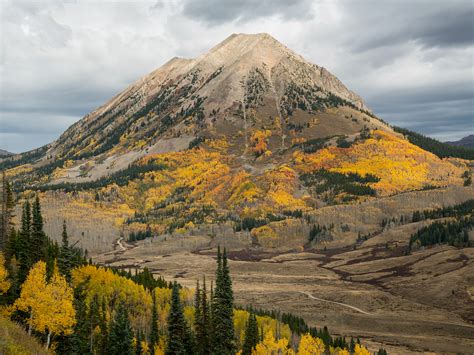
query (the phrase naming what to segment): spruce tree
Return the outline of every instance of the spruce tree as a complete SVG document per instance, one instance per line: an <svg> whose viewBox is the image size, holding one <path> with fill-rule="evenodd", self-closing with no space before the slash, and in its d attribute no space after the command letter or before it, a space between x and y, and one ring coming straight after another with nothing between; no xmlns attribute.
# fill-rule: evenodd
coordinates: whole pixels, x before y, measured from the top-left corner
<svg viewBox="0 0 474 355"><path fill-rule="evenodd" d="M244 342L242 350L242 355L251 355L253 350L259 342L259 332L257 320L254 314L250 313L246 329Z"/></svg>
<svg viewBox="0 0 474 355"><path fill-rule="evenodd" d="M233 296L232 285L225 248L222 258L219 247L218 249L216 277L216 285L213 297L212 321L213 325L212 328L213 332L212 341L212 354L231 354L235 353L234 331L233 320Z"/></svg>
<svg viewBox="0 0 474 355"><path fill-rule="evenodd" d="M26 279L30 266L32 265L29 253L30 247L31 221L31 207L29 201L26 201L23 206L21 225L21 229L18 238L18 257L19 267L17 276L17 280L18 288Z"/></svg>
<svg viewBox="0 0 474 355"><path fill-rule="evenodd" d="M9 238L13 229L13 215L14 203L12 191L9 182L6 177L5 171L3 171L2 176L1 203L0 235L0 251L6 251L5 254L6 259L9 260L11 256L7 251L7 247L9 244Z"/></svg>
<svg viewBox="0 0 474 355"><path fill-rule="evenodd" d="M32 208L31 237L30 235L30 255L31 263L34 264L40 260L44 260L46 254L47 240L43 230L43 220L41 212L41 207L39 197L37 194L33 203Z"/></svg>
<svg viewBox="0 0 474 355"><path fill-rule="evenodd" d="M178 283L174 282L173 285L171 303L168 319L168 333L167 346L165 354L170 355L176 355L192 353L191 344L191 335L184 317L183 310L183 306L180 300Z"/></svg>
<svg viewBox="0 0 474 355"><path fill-rule="evenodd" d="M205 294L205 286L202 291L199 286L199 281L197 281L194 306L195 310L194 324L196 344L196 354L207 354L209 351L207 338L208 326L207 317L208 319L207 310L207 302Z"/></svg>
<svg viewBox="0 0 474 355"><path fill-rule="evenodd" d="M72 257L73 259L72 251L69 245L68 236L67 232L66 221L63 221L62 242L59 254L58 262L58 266L59 270L66 278L69 283L71 280L71 270L73 266L72 264L73 262Z"/></svg>
<svg viewBox="0 0 474 355"><path fill-rule="evenodd" d="M89 336L90 328L86 305L85 300L84 284L77 286L74 290L74 306L76 313L76 324L72 335L70 340L71 346L71 354L83 355L84 354L91 354L89 344Z"/></svg>
<svg viewBox="0 0 474 355"><path fill-rule="evenodd" d="M158 320L158 316L157 309L155 292L153 290L152 296L153 300L152 313L151 330L149 340L150 355L155 355L155 351L154 347L158 344L159 340Z"/></svg>
<svg viewBox="0 0 474 355"><path fill-rule="evenodd" d="M132 355L134 352L133 343L132 345L133 337L133 333L128 316L127 310L123 303L120 303L117 310L116 314L111 324L108 342L108 354L113 355Z"/></svg>
<svg viewBox="0 0 474 355"><path fill-rule="evenodd" d="M210 318L210 313L209 304L207 298L206 281L203 277L203 288L201 292L201 305L202 329L201 340L202 344L201 346L202 350L202 354L209 354L210 346L210 333L211 329Z"/></svg>

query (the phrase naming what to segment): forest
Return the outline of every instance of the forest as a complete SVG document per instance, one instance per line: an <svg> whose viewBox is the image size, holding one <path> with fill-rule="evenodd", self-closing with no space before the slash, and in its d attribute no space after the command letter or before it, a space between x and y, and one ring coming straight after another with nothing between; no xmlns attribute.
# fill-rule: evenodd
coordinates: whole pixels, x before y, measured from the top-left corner
<svg viewBox="0 0 474 355"><path fill-rule="evenodd" d="M13 213L16 202L9 183L4 175L2 186L2 205L0 245L0 321L16 332L20 331L14 323L25 330L19 344L11 339L6 343L0 342L0 352L15 354L22 351L28 353L22 346L34 339L50 352L61 354L371 354L358 339L331 336L327 328L309 327L302 318L269 310L255 310L250 307L244 308L234 303L231 273L225 248L217 250L215 276L213 280L197 280L195 289L186 288L177 283L157 278L146 268L141 271L120 270L94 264L85 251L70 243L65 220L60 244L53 241L44 233L40 199L37 194L31 203L27 200L23 202L20 227L13 225ZM383 348L377 354L387 354Z"/></svg>
<svg viewBox="0 0 474 355"><path fill-rule="evenodd" d="M411 143L420 147L425 150L429 151L436 155L440 158L453 157L469 160L474 160L474 149L471 149L462 147L454 146L441 142L437 140L409 130L404 128L397 127L393 127L395 131L404 135Z"/></svg>

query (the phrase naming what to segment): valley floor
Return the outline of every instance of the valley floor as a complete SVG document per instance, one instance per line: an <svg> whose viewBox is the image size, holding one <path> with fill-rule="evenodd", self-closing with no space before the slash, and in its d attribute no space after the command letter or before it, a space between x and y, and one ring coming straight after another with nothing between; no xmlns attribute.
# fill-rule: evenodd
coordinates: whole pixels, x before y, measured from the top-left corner
<svg viewBox="0 0 474 355"><path fill-rule="evenodd" d="M397 255L396 250L386 250L384 238L389 238L388 233L382 233L365 242L355 250L348 248L319 252L312 251L282 254L260 253L248 251L233 251L229 253L236 303L291 313L302 316L309 324L320 327L327 324L331 333L362 337L371 351L376 351L381 343L391 354L416 352L457 353L469 353L474 347L474 248L457 249L446 245L419 251L409 255ZM106 264L126 267L145 266L169 280L176 279L185 286L194 287L197 279L205 275L207 280L213 280L215 250L163 252L158 243L142 243L131 245L121 242L115 252L98 255L95 260Z"/></svg>

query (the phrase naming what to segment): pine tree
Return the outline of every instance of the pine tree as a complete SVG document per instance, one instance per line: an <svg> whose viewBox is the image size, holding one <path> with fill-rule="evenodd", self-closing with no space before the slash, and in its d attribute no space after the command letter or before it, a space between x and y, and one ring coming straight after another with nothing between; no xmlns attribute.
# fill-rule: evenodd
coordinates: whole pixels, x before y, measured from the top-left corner
<svg viewBox="0 0 474 355"><path fill-rule="evenodd" d="M156 296L154 291L153 290L152 297L153 300L152 313L151 330L149 340L149 346L151 355L155 355L155 345L157 345L159 340L158 319L157 307L156 302Z"/></svg>
<svg viewBox="0 0 474 355"><path fill-rule="evenodd" d="M132 343L133 337L133 333L128 316L127 310L124 304L120 302L118 309L110 327L110 332L108 342L108 353L111 355L132 355L134 351Z"/></svg>
<svg viewBox="0 0 474 355"><path fill-rule="evenodd" d="M183 306L180 300L178 283L174 282L172 292L171 304L168 319L168 335L167 346L165 354L172 355L189 354L191 340L190 337L190 331L186 323L183 312Z"/></svg>
<svg viewBox="0 0 474 355"><path fill-rule="evenodd" d="M31 221L31 207L29 201L26 201L23 206L21 225L21 229L18 238L17 249L18 247L18 258L19 266L18 270L16 283L18 287L24 282L28 274L31 264L29 252L30 248Z"/></svg>
<svg viewBox="0 0 474 355"><path fill-rule="evenodd" d="M206 345L206 341L205 341L207 330L205 329L206 325L204 319L203 299L203 293L206 291L204 290L201 291L199 285L199 281L197 281L194 304L195 311L194 320L194 325L196 341L196 352L199 354L205 354L208 349Z"/></svg>
<svg viewBox="0 0 474 355"><path fill-rule="evenodd" d="M47 240L43 230L43 220L41 212L41 207L39 197L37 194L32 206L32 221L31 225L30 248L30 258L32 263L35 263L40 260L44 260L46 255Z"/></svg>
<svg viewBox="0 0 474 355"><path fill-rule="evenodd" d="M63 221L62 242L59 254L58 262L58 266L60 271L66 278L70 282L71 278L72 260L72 251L69 245L68 236L67 232L66 221Z"/></svg>
<svg viewBox="0 0 474 355"><path fill-rule="evenodd" d="M248 320L246 329L244 342L242 350L242 355L251 355L253 350L259 342L259 331L256 316L251 313Z"/></svg>
<svg viewBox="0 0 474 355"><path fill-rule="evenodd" d="M202 321L203 327L202 325L203 330L201 336L201 340L202 344L201 347L203 351L202 354L209 354L210 344L210 325L211 327L209 304L207 298L206 281L203 277L203 288L201 294L201 313Z"/></svg>
<svg viewBox="0 0 474 355"><path fill-rule="evenodd" d="M87 313L87 309L85 299L84 285L80 283L74 290L74 307L76 311L76 324L74 328L74 331L70 339L70 348L71 354L80 355L91 354L90 350L89 341L89 334L90 330L89 319Z"/></svg>
<svg viewBox="0 0 474 355"><path fill-rule="evenodd" d="M14 204L13 195L11 189L10 184L6 177L5 171L3 171L2 174L1 205L0 234L0 250L5 252L9 243L9 238L11 234L13 227L13 214ZM5 253L6 260L9 260L11 256L9 253Z"/></svg>
<svg viewBox="0 0 474 355"><path fill-rule="evenodd" d="M217 354L233 354L235 351L233 318L233 298L232 283L228 266L227 258L225 249L222 257L221 258L220 248L218 248L216 277L216 287L214 293L212 316L213 327L212 348L212 353Z"/></svg>

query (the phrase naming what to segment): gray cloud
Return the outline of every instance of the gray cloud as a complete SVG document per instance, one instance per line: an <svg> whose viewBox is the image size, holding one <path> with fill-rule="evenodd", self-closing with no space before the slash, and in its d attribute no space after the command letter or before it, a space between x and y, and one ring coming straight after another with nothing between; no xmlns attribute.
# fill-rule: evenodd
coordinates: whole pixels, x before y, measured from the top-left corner
<svg viewBox="0 0 474 355"><path fill-rule="evenodd" d="M292 1L282 0L232 0L228 1L214 0L203 1L195 0L185 0L183 13L187 16L200 20L210 25L216 25L232 21L248 22L263 17L278 16L284 19L297 19L302 20L311 18L313 15L312 0L296 0Z"/></svg>
<svg viewBox="0 0 474 355"><path fill-rule="evenodd" d="M449 2L437 0L433 1L389 1L383 2L346 0L343 9L348 27L365 28L365 32L358 31L361 35L356 39L348 37L347 41L353 51L357 52L382 47L395 46L408 41L413 41L426 48L439 47L452 47L474 44L473 1L463 1Z"/></svg>
<svg viewBox="0 0 474 355"><path fill-rule="evenodd" d="M414 0L364 1L343 0L335 2L322 0L272 1L243 0L239 1L143 0L135 2L43 1L3 0L0 8L0 148L19 152L46 144L57 138L69 125L108 100L140 77L155 69L176 55L190 57L198 56L234 32L267 32L314 63L324 66L336 75L350 88L362 96L379 116L392 123L443 139L452 140L473 132L474 102L473 58L474 54L473 3L469 1Z"/></svg>

